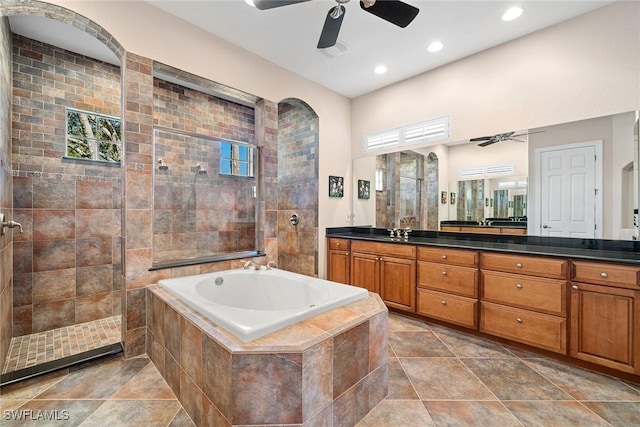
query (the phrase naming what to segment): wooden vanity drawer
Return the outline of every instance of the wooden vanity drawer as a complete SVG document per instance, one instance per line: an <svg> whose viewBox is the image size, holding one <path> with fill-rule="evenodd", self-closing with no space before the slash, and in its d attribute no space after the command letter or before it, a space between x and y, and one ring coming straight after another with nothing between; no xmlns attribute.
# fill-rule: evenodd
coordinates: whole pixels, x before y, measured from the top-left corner
<svg viewBox="0 0 640 427"><path fill-rule="evenodd" d="M463 267L437 263L418 261L418 286L452 293L473 298L477 298L477 286L479 274L476 268Z"/></svg>
<svg viewBox="0 0 640 427"><path fill-rule="evenodd" d="M535 278L530 276L482 271L482 299L488 301L551 314L566 317L566 281Z"/></svg>
<svg viewBox="0 0 640 427"><path fill-rule="evenodd" d="M417 309L417 313L448 322L471 328L477 329L477 300L429 290L418 288L417 293L418 300Z"/></svg>
<svg viewBox="0 0 640 427"><path fill-rule="evenodd" d="M483 253L481 259L481 268L483 269L537 276L551 278L566 279L567 275L567 267L568 261L556 258L528 256L524 255L513 255L494 253Z"/></svg>
<svg viewBox="0 0 640 427"><path fill-rule="evenodd" d="M480 309L480 331L490 334L555 352L565 354L567 350L567 323L565 318L500 305L482 301Z"/></svg>
<svg viewBox="0 0 640 427"><path fill-rule="evenodd" d="M605 285L635 289L639 288L640 278L640 267L627 265L603 263L580 261L572 261L573 266L571 277L571 281Z"/></svg>
<svg viewBox="0 0 640 427"><path fill-rule="evenodd" d="M473 267L477 266L479 256L478 252L474 251L435 247L418 247L418 260L456 265Z"/></svg>
<svg viewBox="0 0 640 427"><path fill-rule="evenodd" d="M351 242L351 248L352 252L370 253L384 256L397 257L412 259L416 259L416 247L412 245L398 244L355 240Z"/></svg>
<svg viewBox="0 0 640 427"><path fill-rule="evenodd" d="M336 250L350 250L350 248L351 240L347 239L333 238L329 238L329 249Z"/></svg>

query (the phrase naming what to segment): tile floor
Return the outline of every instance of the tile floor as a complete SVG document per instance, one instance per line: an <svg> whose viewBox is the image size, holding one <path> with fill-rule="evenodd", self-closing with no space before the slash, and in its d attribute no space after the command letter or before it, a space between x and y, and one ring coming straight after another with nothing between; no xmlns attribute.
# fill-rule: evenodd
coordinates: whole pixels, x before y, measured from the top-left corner
<svg viewBox="0 0 640 427"><path fill-rule="evenodd" d="M357 427L464 426L640 426L640 385L634 384L566 365L438 326L391 314L389 320L389 395L359 423ZM44 412L68 419L55 422L33 421L33 425L98 426L193 426L192 422L154 366L146 356L125 360L116 355L14 384L0 390L1 426L28 425L28 422L11 420L14 414L33 418Z"/></svg>
<svg viewBox="0 0 640 427"><path fill-rule="evenodd" d="M5 363L2 369L2 374L38 365L98 348L121 342L121 315L111 317L37 333L12 338Z"/></svg>

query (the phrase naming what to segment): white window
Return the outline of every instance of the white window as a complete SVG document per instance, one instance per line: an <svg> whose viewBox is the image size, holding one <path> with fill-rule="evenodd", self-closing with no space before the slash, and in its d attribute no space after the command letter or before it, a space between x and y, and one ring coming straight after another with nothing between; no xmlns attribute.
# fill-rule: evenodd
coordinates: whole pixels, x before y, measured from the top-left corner
<svg viewBox="0 0 640 427"><path fill-rule="evenodd" d="M409 125L399 128L387 130L373 134L364 136L364 151L381 150L397 146L421 144L442 140L450 137L450 120L449 116L443 116L418 123Z"/></svg>
<svg viewBox="0 0 640 427"><path fill-rule="evenodd" d="M229 175L245 177L255 177L254 166L254 150L252 146L224 141L220 142L220 174L225 175Z"/></svg>
<svg viewBox="0 0 640 427"><path fill-rule="evenodd" d="M73 158L119 163L121 159L122 147L122 121L118 118L74 109L66 108L66 157Z"/></svg>

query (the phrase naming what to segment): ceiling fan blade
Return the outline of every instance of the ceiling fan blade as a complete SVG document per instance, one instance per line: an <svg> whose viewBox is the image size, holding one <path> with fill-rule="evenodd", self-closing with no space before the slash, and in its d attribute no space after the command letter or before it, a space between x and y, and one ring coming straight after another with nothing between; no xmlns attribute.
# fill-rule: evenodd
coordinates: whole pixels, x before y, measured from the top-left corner
<svg viewBox="0 0 640 427"><path fill-rule="evenodd" d="M337 41L338 36L346 11L343 5L336 5L335 7L331 8L327 14L317 46L318 49L327 48L335 45ZM337 12L340 15L335 18L333 17ZM337 11L341 9L341 13Z"/></svg>
<svg viewBox="0 0 640 427"><path fill-rule="evenodd" d="M299 3L305 2L310 0L253 0L253 3L256 8L260 10L264 10Z"/></svg>
<svg viewBox="0 0 640 427"><path fill-rule="evenodd" d="M487 147L485 146L491 145L499 141L498 140L492 139L491 139L490 140L483 142L477 145L481 147Z"/></svg>
<svg viewBox="0 0 640 427"><path fill-rule="evenodd" d="M520 136L530 135L539 133L543 133L544 131L541 130L541 131L528 132L514 135L512 135L513 137Z"/></svg>
<svg viewBox="0 0 640 427"><path fill-rule="evenodd" d="M511 140L519 142L526 142L523 140L512 137L508 139Z"/></svg>
<svg viewBox="0 0 640 427"><path fill-rule="evenodd" d="M490 140L495 137L492 136L485 136L481 137L471 138L470 141L473 142L483 141Z"/></svg>
<svg viewBox="0 0 640 427"><path fill-rule="evenodd" d="M365 2L360 1L360 5L362 9L370 13L391 23L403 28L410 24L417 15L420 9L398 0L377 0L374 4L368 7L366 6Z"/></svg>

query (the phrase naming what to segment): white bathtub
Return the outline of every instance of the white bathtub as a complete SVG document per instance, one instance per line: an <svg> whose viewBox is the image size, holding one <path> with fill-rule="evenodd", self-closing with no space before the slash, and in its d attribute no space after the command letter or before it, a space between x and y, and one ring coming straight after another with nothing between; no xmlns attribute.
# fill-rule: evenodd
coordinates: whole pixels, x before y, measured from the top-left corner
<svg viewBox="0 0 640 427"><path fill-rule="evenodd" d="M157 283L182 300L243 341L248 342L280 329L321 313L368 296L368 290L276 269L267 270L235 269L212 273L161 280Z"/></svg>

